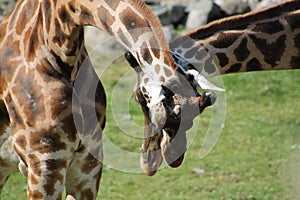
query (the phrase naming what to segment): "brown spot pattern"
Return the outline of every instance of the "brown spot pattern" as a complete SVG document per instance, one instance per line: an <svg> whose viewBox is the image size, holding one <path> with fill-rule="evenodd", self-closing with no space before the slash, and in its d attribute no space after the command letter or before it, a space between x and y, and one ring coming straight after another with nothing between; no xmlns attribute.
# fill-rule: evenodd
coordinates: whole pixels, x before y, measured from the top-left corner
<svg viewBox="0 0 300 200"><path fill-rule="evenodd" d="M274 22L269 21L267 22L258 23L253 30L253 31L266 33L269 34L274 34L284 30L284 26L278 21L272 21Z"/></svg>
<svg viewBox="0 0 300 200"><path fill-rule="evenodd" d="M242 64L241 63L238 63L234 64L231 66L230 67L226 72L227 73L237 72L240 71L240 70L242 66Z"/></svg>
<svg viewBox="0 0 300 200"><path fill-rule="evenodd" d="M37 178L35 177L37 176L31 175L30 178L31 182L33 185L37 185L39 182Z"/></svg>
<svg viewBox="0 0 300 200"><path fill-rule="evenodd" d="M293 31L296 29L300 28L300 14L298 13L294 14L291 14L286 16L286 19L292 30Z"/></svg>
<svg viewBox="0 0 300 200"><path fill-rule="evenodd" d="M46 181L45 180L46 184L43 187L45 190L47 194L52 196L55 192L56 191L55 184L59 181L61 185L62 183L63 185L64 177L61 173L62 170L66 168L67 164L65 160L61 159L53 160L55 159L49 159L45 161L47 170L51 172L51 173L46 175L45 177Z"/></svg>
<svg viewBox="0 0 300 200"><path fill-rule="evenodd" d="M85 25L86 24L92 25L95 24L95 20L93 15L90 13L90 9L86 7L83 5L80 6L81 11L79 19L80 19L81 24Z"/></svg>
<svg viewBox="0 0 300 200"><path fill-rule="evenodd" d="M249 35L255 45L260 51L264 56L264 60L268 63L273 67L274 67L278 64L275 63L280 60L285 50L286 44L285 46L285 42L287 37L286 35L282 35L274 42L269 44L267 40L265 39L258 38L257 36L249 34L251 35ZM273 50L276 49L276 51Z"/></svg>
<svg viewBox="0 0 300 200"><path fill-rule="evenodd" d="M61 27L61 25L58 20L59 19L55 19L55 26L56 30L55 31L56 33L52 40L53 40L53 42L57 44L58 44L61 48L64 43L69 37L69 36L64 33Z"/></svg>
<svg viewBox="0 0 300 200"><path fill-rule="evenodd" d="M86 162L86 165L82 166L81 170L82 172L83 173L88 174L97 166L98 166L100 161L93 156L93 155L89 153L86 157L84 161L85 164Z"/></svg>
<svg viewBox="0 0 300 200"><path fill-rule="evenodd" d="M85 189L81 191L82 195L82 199L93 199L94 195L91 189Z"/></svg>
<svg viewBox="0 0 300 200"><path fill-rule="evenodd" d="M6 41L3 45L5 48L0 49L0 53L3 59L4 58L8 58L0 61L1 65L1 71L3 70L2 67L5 67L5 71L8 73L14 70L16 66L14 66L12 62L9 58L13 58L18 56L19 54L20 56L20 42L18 41L13 41L15 42L10 41ZM11 66L11 68L6 67L8 66Z"/></svg>
<svg viewBox="0 0 300 200"><path fill-rule="evenodd" d="M42 93L41 94L42 87L38 84L33 81L34 77L33 72L30 71L25 77L23 73L19 75L18 74L19 84L15 84L15 87L12 88L12 91L16 94L18 94L18 103L22 105L23 111L23 112L27 113L27 117L26 120L27 124L33 127L35 126L35 122L38 121L43 121L45 117L45 112L44 101L43 103L44 97Z"/></svg>
<svg viewBox="0 0 300 200"><path fill-rule="evenodd" d="M37 65L36 69L39 74L43 79L46 82L48 82L56 80L60 80L62 78L61 74L58 73L52 66L49 62L48 60L44 59L39 62L42 64L38 65Z"/></svg>
<svg viewBox="0 0 300 200"><path fill-rule="evenodd" d="M32 4L30 5L24 6L19 15L18 14L18 18L15 29L17 34L20 35L22 34L28 21L34 16L34 12L36 12L37 4L37 2L35 1L28 1L27 4Z"/></svg>
<svg viewBox="0 0 300 200"><path fill-rule="evenodd" d="M74 119L72 114L69 115L62 120L63 126L62 124L62 128L67 135L69 141L71 142L75 142L76 138L76 134L77 132L76 128L74 124Z"/></svg>
<svg viewBox="0 0 300 200"><path fill-rule="evenodd" d="M39 176L40 178L41 174L41 165L40 160L37 156L33 154L29 154L28 156L30 164L29 162L29 166L34 175Z"/></svg>
<svg viewBox="0 0 300 200"><path fill-rule="evenodd" d="M160 72L160 67L157 63L157 65L155 65L155 71L158 75Z"/></svg>
<svg viewBox="0 0 300 200"><path fill-rule="evenodd" d="M30 138L29 140L30 146L33 151L37 151L41 153L45 153L56 152L60 150L64 150L67 149L66 145L65 143L61 141L61 137L56 133L55 133L54 129L50 130L42 130L38 132L31 132L30 134Z"/></svg>
<svg viewBox="0 0 300 200"><path fill-rule="evenodd" d="M114 16L112 15L111 14L107 9L102 6L101 5L98 9L98 17L100 20L102 24L104 29L110 34L112 35L113 33L111 26L112 26L114 22L115 23L116 20Z"/></svg>
<svg viewBox="0 0 300 200"><path fill-rule="evenodd" d="M29 28L27 32L25 34L25 38L29 39L26 41L25 42L26 47L26 52L27 56L26 57L26 61L29 62L34 61L36 57L36 52L39 45L38 37L36 35L37 29L35 28Z"/></svg>
<svg viewBox="0 0 300 200"><path fill-rule="evenodd" d="M225 67L229 62L229 60L226 54L224 53L216 53L216 55L219 61L219 65L222 67Z"/></svg>
<svg viewBox="0 0 300 200"><path fill-rule="evenodd" d="M298 52L300 55L300 34L298 34L294 36L294 43L299 52Z"/></svg>
<svg viewBox="0 0 300 200"><path fill-rule="evenodd" d="M160 59L160 52L161 50L157 41L153 35L149 40L149 45L151 48L151 50L153 54L156 58Z"/></svg>
<svg viewBox="0 0 300 200"><path fill-rule="evenodd" d="M44 3L42 4L43 8L43 13L44 11L45 19L43 20L46 20L45 27L46 25L46 32L49 33L50 29L52 13L51 10L51 4L50 0L44 0Z"/></svg>
<svg viewBox="0 0 300 200"><path fill-rule="evenodd" d="M290 64L291 65L293 69L300 69L300 56L296 57L294 55L291 59Z"/></svg>
<svg viewBox="0 0 300 200"><path fill-rule="evenodd" d="M114 10L116 10L119 4L119 1L111 0L104 0L109 6L111 8Z"/></svg>
<svg viewBox="0 0 300 200"><path fill-rule="evenodd" d="M143 60L147 62L148 64L152 64L153 59L150 53L149 48L146 43L147 42L144 42L141 47L141 53Z"/></svg>
<svg viewBox="0 0 300 200"><path fill-rule="evenodd" d="M217 38L217 39L211 42L210 41L210 46L211 45L217 48L227 48L231 46L242 34L243 33L220 33Z"/></svg>
<svg viewBox="0 0 300 200"><path fill-rule="evenodd" d="M68 7L71 12L75 13L76 11L75 6L75 2L73 1L69 1L68 3Z"/></svg>
<svg viewBox="0 0 300 200"><path fill-rule="evenodd" d="M162 82L165 82L165 79L162 75L159 80Z"/></svg>
<svg viewBox="0 0 300 200"><path fill-rule="evenodd" d="M6 97L6 101L8 105L8 110L12 126L15 130L16 130L19 125L23 125L23 121L18 112L15 108L15 105L11 98L11 95L9 95Z"/></svg>
<svg viewBox="0 0 300 200"><path fill-rule="evenodd" d="M58 56L54 51L50 50L51 53L55 59L58 67L59 67L62 74L64 78L67 78L65 79L70 80L72 71L73 71L74 66L72 65L70 65L62 60L61 57Z"/></svg>
<svg viewBox="0 0 300 200"><path fill-rule="evenodd" d="M172 76L172 71L166 67L163 67L164 71L166 76L168 77Z"/></svg>
<svg viewBox="0 0 300 200"><path fill-rule="evenodd" d="M26 137L24 135L20 135L22 136L19 136L16 140L17 145L23 149L24 151L26 148L27 142L26 141Z"/></svg>
<svg viewBox="0 0 300 200"><path fill-rule="evenodd" d="M255 71L262 70L262 66L258 59L256 58L254 58L250 60L246 65L246 70L249 71Z"/></svg>
<svg viewBox="0 0 300 200"><path fill-rule="evenodd" d="M9 117L7 111L7 110L3 101L1 99L0 102L0 137L3 133L4 135L4 132L9 125Z"/></svg>
<svg viewBox="0 0 300 200"><path fill-rule="evenodd" d="M145 85L146 84L149 82L149 78L145 78L144 81ZM144 87L143 88L144 90Z"/></svg>
<svg viewBox="0 0 300 200"><path fill-rule="evenodd" d="M64 24L68 24L69 26L73 26L75 25L74 20L66 9L66 6L61 6L63 7L59 8L57 12L58 12L58 15L61 20Z"/></svg>
<svg viewBox="0 0 300 200"><path fill-rule="evenodd" d="M3 23L2 25L1 23L0 32L0 42L1 44L4 39L7 32L7 23Z"/></svg>
<svg viewBox="0 0 300 200"><path fill-rule="evenodd" d="M248 58L250 54L250 52L247 47L248 42L247 38L243 38L241 42L237 48L233 51L235 56L237 60L237 61L241 62Z"/></svg>
<svg viewBox="0 0 300 200"><path fill-rule="evenodd" d="M130 33L131 36L135 43L136 42L140 36L141 35L146 32L150 32L149 25L145 20L137 15L136 14L134 11L129 8L127 8L123 10L123 11L119 16L122 23L123 24L124 24L126 28Z"/></svg>
<svg viewBox="0 0 300 200"><path fill-rule="evenodd" d="M38 190L30 191L31 190L28 191L29 195L28 194L29 199L43 199L44 195Z"/></svg>

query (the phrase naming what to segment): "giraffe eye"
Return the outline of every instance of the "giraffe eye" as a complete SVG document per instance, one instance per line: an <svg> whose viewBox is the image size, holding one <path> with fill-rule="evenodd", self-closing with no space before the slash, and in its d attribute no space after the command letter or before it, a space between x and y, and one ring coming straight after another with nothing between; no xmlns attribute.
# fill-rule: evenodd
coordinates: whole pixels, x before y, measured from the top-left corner
<svg viewBox="0 0 300 200"><path fill-rule="evenodd" d="M190 63L185 67L186 69L187 70L195 69L193 65Z"/></svg>

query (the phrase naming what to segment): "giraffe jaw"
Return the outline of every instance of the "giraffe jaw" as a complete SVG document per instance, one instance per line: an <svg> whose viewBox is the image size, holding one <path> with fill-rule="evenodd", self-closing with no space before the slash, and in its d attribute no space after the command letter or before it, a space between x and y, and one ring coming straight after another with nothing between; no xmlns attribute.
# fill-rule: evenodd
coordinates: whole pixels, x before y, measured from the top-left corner
<svg viewBox="0 0 300 200"><path fill-rule="evenodd" d="M142 170L145 174L149 176L153 176L156 173L160 166L163 160L163 158L161 154L161 152L158 148L158 150L150 152L150 151L146 153L141 153L140 160L140 165Z"/></svg>

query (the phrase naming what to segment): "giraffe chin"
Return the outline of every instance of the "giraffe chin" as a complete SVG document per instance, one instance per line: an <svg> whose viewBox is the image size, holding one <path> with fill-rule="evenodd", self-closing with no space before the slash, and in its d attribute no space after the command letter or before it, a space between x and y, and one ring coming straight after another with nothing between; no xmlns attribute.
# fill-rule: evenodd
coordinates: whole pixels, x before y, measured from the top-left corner
<svg viewBox="0 0 300 200"><path fill-rule="evenodd" d="M141 153L140 160L140 165L142 170L145 174L149 176L153 176L157 171L159 168L163 160L163 158L160 150L157 150L157 151L145 153Z"/></svg>

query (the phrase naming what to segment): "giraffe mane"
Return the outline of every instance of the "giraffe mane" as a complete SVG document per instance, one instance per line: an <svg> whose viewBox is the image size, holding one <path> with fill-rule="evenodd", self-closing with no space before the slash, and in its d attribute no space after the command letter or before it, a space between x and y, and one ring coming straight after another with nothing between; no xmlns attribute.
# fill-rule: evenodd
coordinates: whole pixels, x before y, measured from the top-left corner
<svg viewBox="0 0 300 200"><path fill-rule="evenodd" d="M134 4L136 9L141 13L143 13L148 16L151 20L149 22L150 29L155 28L155 31L153 31L155 36L155 37L160 44L163 49L164 55L167 60L169 65L174 69L176 69L176 66L170 53L169 45L167 41L164 36L164 34L161 28L162 26L158 18L157 17L147 5L141 1L131 0L129 1L133 4Z"/></svg>
<svg viewBox="0 0 300 200"><path fill-rule="evenodd" d="M280 4L275 6L264 9L259 11L242 14L229 17L214 21L193 31L192 31L185 35L195 40L200 40L200 39L208 37L216 33L224 30L228 30L228 26L231 29L237 29L241 30L245 28L249 23L255 20L263 20L268 18L277 16L284 13L284 12L293 11L299 9L300 9L300 3L294 0L290 0L292 1L285 2L283 7L283 3Z"/></svg>

